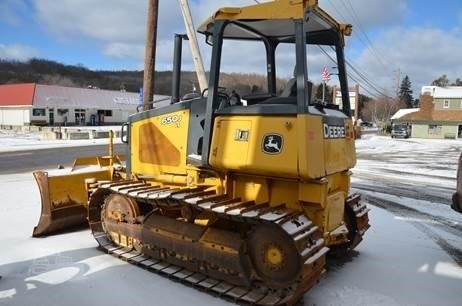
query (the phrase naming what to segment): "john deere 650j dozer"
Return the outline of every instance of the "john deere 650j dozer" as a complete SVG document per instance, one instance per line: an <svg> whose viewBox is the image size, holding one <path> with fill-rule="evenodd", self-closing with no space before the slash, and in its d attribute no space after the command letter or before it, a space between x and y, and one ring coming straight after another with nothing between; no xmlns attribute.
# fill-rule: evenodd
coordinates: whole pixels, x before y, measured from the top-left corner
<svg viewBox="0 0 462 306"><path fill-rule="evenodd" d="M339 24L318 6L316 0L283 0L236 8L221 8L198 29L212 46L209 86L207 93L196 99L184 101L138 113L130 117L126 126L128 147L126 178L117 181L93 183L90 192L88 219L92 232L102 249L149 269L237 300L259 304L291 304L301 298L320 278L329 248L343 251L356 247L369 226L367 209L356 194L349 195L351 170L356 161L353 129L344 60L344 36L350 34L352 26ZM246 105L233 105L225 90L219 86L224 42L231 47L236 40L262 43L266 51L267 93L245 97ZM312 101L308 72L309 46L331 46L335 53L342 98L341 107ZM281 46L290 46L291 54L281 57L284 64L293 59L296 74L280 94L276 88L276 51Z"/></svg>

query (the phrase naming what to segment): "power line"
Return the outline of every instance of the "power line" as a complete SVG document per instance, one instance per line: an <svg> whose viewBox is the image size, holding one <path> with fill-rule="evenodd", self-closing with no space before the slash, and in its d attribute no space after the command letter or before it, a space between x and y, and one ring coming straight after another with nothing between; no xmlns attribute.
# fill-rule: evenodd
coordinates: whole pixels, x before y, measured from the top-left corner
<svg viewBox="0 0 462 306"><path fill-rule="evenodd" d="M354 66L348 58L346 58L345 61L347 65L348 66L359 76L365 81L372 87L379 92L385 92L385 89L373 83L372 82L369 77L368 77L358 69Z"/></svg>
<svg viewBox="0 0 462 306"><path fill-rule="evenodd" d="M352 13L351 15L357 24L358 29L360 33L365 38L366 42L366 44L365 44L368 48L384 67L387 67L385 63L382 60L382 59L388 62L388 63L392 63L381 54L374 45L367 34L363 29L360 19L356 13L356 12L350 0L346 0L349 6L349 8L348 8L344 1L342 3L346 10L350 10ZM357 37L360 38L360 36Z"/></svg>
<svg viewBox="0 0 462 306"><path fill-rule="evenodd" d="M359 18L350 0L347 0L349 7L347 6L345 2L340 1L345 9L344 11L349 13L351 17L355 22L355 28L357 27L360 35L356 36L361 42L371 53L384 68L388 68L385 62L392 63L387 59L377 50L365 31L361 28L363 28ZM328 0L331 5L342 19L347 20L346 16L337 7L331 0Z"/></svg>
<svg viewBox="0 0 462 306"><path fill-rule="evenodd" d="M386 93L385 89L377 85L372 82L370 77L363 73L353 65L351 60L349 60L345 55L345 61L346 65L350 68L352 72L347 72L347 76L354 81L362 85L363 90L369 94L374 97L380 97L384 96L390 98ZM383 62L382 58L386 60L383 56L382 57L374 47L372 42L369 38L365 31L362 30L362 26L350 0L347 0L349 7L343 2L343 6L346 7L344 11L348 12L350 16L354 19L357 24L357 27L361 35L358 36L358 39L365 45L384 67L388 67ZM342 19L347 20L346 16L337 7L331 0L328 1ZM335 64L337 64L336 60L325 50L319 45L318 46L322 52ZM260 3L259 1L255 0L253 2ZM332 47L330 48L335 52Z"/></svg>
<svg viewBox="0 0 462 306"><path fill-rule="evenodd" d="M345 61L347 65L348 66L362 79L377 91L383 95L385 95L386 90L382 87L372 82L370 77L366 75L366 74L362 72L352 64L352 62L346 55L345 57ZM336 52L335 51L333 47L331 47L332 51Z"/></svg>
<svg viewBox="0 0 462 306"><path fill-rule="evenodd" d="M331 0L328 0L328 1L331 5L336 11L341 18L345 20L347 19L341 12L334 4Z"/></svg>
<svg viewBox="0 0 462 306"><path fill-rule="evenodd" d="M377 97L377 95L376 94L371 92L367 87L363 86L362 85L362 90L369 94L369 95L373 97ZM351 78L354 81L359 84L361 84L361 82L357 79L351 75L348 75L350 79Z"/></svg>
<svg viewBox="0 0 462 306"><path fill-rule="evenodd" d="M358 83L360 83L364 89L370 88L368 90L364 90L370 93L374 97L383 96L387 96L384 89L379 86L375 85L366 75L362 73L345 57L345 62L347 66L351 69L353 73L347 72L347 76ZM334 64L337 64L336 60L323 48L319 44L318 46L320 49Z"/></svg>

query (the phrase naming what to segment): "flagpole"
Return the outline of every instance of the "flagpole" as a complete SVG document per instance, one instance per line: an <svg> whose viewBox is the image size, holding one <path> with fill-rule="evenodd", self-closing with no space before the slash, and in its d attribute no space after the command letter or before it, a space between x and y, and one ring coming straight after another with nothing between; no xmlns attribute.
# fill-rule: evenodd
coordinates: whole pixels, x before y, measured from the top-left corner
<svg viewBox="0 0 462 306"><path fill-rule="evenodd" d="M322 84L322 102L324 105L325 99L326 84L330 79L330 75L326 67L324 67L321 74Z"/></svg>

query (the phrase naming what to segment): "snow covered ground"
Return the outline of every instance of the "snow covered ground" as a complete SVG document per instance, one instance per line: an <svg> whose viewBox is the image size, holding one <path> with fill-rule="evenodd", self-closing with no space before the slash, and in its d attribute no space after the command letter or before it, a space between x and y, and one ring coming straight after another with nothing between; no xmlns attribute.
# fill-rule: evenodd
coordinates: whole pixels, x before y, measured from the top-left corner
<svg viewBox="0 0 462 306"><path fill-rule="evenodd" d="M456 186L457 161L462 150L462 140L399 139L391 139L390 137L369 135L356 142L358 163L353 171L352 185L367 198L380 199L407 207L432 216L444 218L456 225L462 226L462 215L457 213L450 209L451 198Z"/></svg>
<svg viewBox="0 0 462 306"><path fill-rule="evenodd" d="M0 130L0 152L6 152L27 150L34 149L57 148L67 146L74 146L108 144L108 139L72 140L44 140L40 132L25 132L6 130ZM120 130L120 126L103 126L99 127L80 127L81 130L90 129L100 131L107 131L111 130L116 131ZM120 138L114 138L114 143L120 143Z"/></svg>
<svg viewBox="0 0 462 306"><path fill-rule="evenodd" d="M385 137L367 135L362 139L357 141L358 165L353 171L352 187L363 195L363 200L372 204L370 213L371 227L364 240L350 257L343 260L330 259L325 275L321 280L304 298L304 305L460 305L462 301L460 295L462 284L462 214L458 214L449 209L450 197L455 188L456 165L462 142L457 140L392 139ZM40 213L39 193L30 173L0 175L0 267L0 304L11 305L148 305L222 305L227 303L217 298L130 265L98 251L88 229L39 239L30 237ZM29 140L21 140L11 146L25 147ZM0 137L0 148L12 138Z"/></svg>

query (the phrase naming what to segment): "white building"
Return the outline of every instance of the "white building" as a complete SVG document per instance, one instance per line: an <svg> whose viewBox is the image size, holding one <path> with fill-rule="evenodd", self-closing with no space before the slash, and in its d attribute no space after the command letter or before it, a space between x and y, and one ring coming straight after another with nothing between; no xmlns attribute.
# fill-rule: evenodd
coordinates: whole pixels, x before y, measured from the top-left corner
<svg viewBox="0 0 462 306"><path fill-rule="evenodd" d="M357 111L359 107L359 85L354 86L356 87L350 88L349 89L349 94L350 106L352 113L352 117L356 120L360 117ZM334 85L333 94L333 103L340 106L338 107L342 110L342 95L339 87L335 86Z"/></svg>
<svg viewBox="0 0 462 306"><path fill-rule="evenodd" d="M460 86L448 86L444 87L434 86L422 86L421 91L421 95L429 95L435 98L442 99L446 98L451 99L461 99L462 97L462 87Z"/></svg>
<svg viewBox="0 0 462 306"><path fill-rule="evenodd" d="M140 103L139 93L132 93L97 89L79 88L50 85L43 85L32 83L25 84L8 84L0 85L0 126L25 126L32 125L51 126L118 125L127 121L128 116L136 112L136 108ZM155 96L154 100L165 98L167 96Z"/></svg>
<svg viewBox="0 0 462 306"><path fill-rule="evenodd" d="M423 86L421 90L420 103L420 107L414 111L409 111L398 117L396 114L392 117L394 123L405 123L412 126L412 132L411 137L420 138L449 139L462 138L462 87L458 86L449 86L445 87L431 86Z"/></svg>

